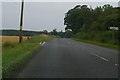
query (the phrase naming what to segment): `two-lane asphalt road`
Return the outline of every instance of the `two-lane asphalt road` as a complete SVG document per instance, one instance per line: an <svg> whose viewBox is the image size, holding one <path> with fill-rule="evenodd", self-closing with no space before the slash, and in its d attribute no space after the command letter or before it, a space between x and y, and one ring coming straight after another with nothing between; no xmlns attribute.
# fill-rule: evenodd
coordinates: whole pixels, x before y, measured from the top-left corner
<svg viewBox="0 0 120 80"><path fill-rule="evenodd" d="M30 61L22 70L17 76L19 78L117 78L118 76L118 51L107 48L102 47L89 44L81 42L76 41L69 39L61 38L57 38L59 39L52 40L48 42L45 43L39 51L36 56L33 57Z"/></svg>

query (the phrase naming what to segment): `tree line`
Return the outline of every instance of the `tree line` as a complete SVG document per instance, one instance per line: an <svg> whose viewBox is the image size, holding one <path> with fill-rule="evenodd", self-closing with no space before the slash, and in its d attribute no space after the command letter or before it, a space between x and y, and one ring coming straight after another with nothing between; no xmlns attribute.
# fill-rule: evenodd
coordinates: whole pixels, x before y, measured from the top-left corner
<svg viewBox="0 0 120 80"><path fill-rule="evenodd" d="M92 40L101 42L108 43L118 44L119 40L118 42L119 38L118 40L119 37L118 32L120 31L114 31L114 37L113 35L113 31L109 29L111 27L109 26L120 27L120 7L114 7L108 4L107 4L103 6L97 6L97 7L93 9L91 6L89 7L86 5L81 5L83 6L79 5L75 6L74 8L69 10L65 15L64 21L64 25L66 25L65 31L66 30L71 29L74 35L74 37L82 39ZM111 38L115 37L114 38L114 39Z"/></svg>
<svg viewBox="0 0 120 80"><path fill-rule="evenodd" d="M31 31L23 30L22 32L22 36L36 36L41 34L52 35L58 36L64 38L64 37L68 37L68 38L72 36L72 32L68 30L68 31L63 32L61 29L61 31L57 31L57 29L53 29L52 31L48 32L47 30L39 31ZM0 30L0 35L5 36L19 36L19 30Z"/></svg>
<svg viewBox="0 0 120 80"><path fill-rule="evenodd" d="M19 36L19 30L0 30L0 35L5 36ZM31 31L23 30L22 32L22 36L30 36L39 35L45 33L42 31Z"/></svg>

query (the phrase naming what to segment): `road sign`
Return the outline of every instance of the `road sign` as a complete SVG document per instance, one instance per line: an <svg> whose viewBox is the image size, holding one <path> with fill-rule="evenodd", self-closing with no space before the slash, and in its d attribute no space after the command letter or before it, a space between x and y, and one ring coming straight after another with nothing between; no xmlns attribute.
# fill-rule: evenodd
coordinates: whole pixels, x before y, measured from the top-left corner
<svg viewBox="0 0 120 80"><path fill-rule="evenodd" d="M118 30L118 27L110 27L111 30Z"/></svg>

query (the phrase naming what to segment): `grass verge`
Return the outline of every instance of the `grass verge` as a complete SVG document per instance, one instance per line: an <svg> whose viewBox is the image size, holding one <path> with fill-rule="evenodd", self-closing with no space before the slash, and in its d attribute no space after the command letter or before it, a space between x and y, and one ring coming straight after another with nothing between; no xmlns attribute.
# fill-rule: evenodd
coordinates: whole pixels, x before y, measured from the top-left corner
<svg viewBox="0 0 120 80"><path fill-rule="evenodd" d="M31 38L29 42L20 44L15 44L15 45L14 47L7 47L6 49L6 46L3 50L2 55L2 68L3 66L2 70L2 74L3 78L9 78L11 74L12 73L16 72L16 70L20 68L23 63L24 65L25 61L27 61L30 57L34 56L32 55L37 53L35 53L36 51L40 46L40 44L38 43L45 41L47 41L54 38L54 37L49 36L51 37L40 37L36 36L36 37ZM11 42L9 45L10 46Z"/></svg>
<svg viewBox="0 0 120 80"><path fill-rule="evenodd" d="M106 43L102 43L94 41L84 40L75 38L71 38L78 41L85 42L91 44L98 45L96 46L101 46L114 49L116 50L120 50L120 46L119 45L115 45Z"/></svg>

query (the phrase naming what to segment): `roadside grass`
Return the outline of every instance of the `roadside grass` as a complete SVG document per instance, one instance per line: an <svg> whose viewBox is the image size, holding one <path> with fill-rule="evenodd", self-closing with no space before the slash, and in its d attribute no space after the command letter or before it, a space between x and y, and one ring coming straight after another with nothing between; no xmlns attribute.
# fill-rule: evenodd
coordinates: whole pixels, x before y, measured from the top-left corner
<svg viewBox="0 0 120 80"><path fill-rule="evenodd" d="M47 37L40 36L42 37L36 36L34 37L32 37L28 42L24 42L20 44L19 43L15 43L15 46L14 43L9 43L11 44L7 43L8 46L9 46L13 45L14 47L3 47L2 58L2 68L3 66L2 71L3 78L5 78L9 77L12 73L16 72L16 70L20 68L23 63L24 65L25 61L26 61L35 54L35 53L38 49L39 47L40 49L40 44L38 43L45 41L47 41L56 37L51 36Z"/></svg>
<svg viewBox="0 0 120 80"><path fill-rule="evenodd" d="M15 71L25 60L31 56L32 56L32 54L36 49L36 47L37 49L39 45L37 44L29 43L25 43L27 44L22 44L17 46L14 48L9 49L5 51L3 51L2 56L2 62L3 70L2 68L3 73L3 77L6 76L8 76L10 72Z"/></svg>
<svg viewBox="0 0 120 80"><path fill-rule="evenodd" d="M90 44L94 44L94 45L106 47L111 48L116 50L120 50L120 45L115 45L107 43L103 43L95 41L86 40L74 38L71 38L77 41L85 42Z"/></svg>
<svg viewBox="0 0 120 80"><path fill-rule="evenodd" d="M47 37L43 35L44 36L40 35L42 36L34 36L30 39L30 42L34 43L38 43L43 42L56 38L56 36L47 36ZM39 37L39 39L37 38Z"/></svg>
<svg viewBox="0 0 120 80"><path fill-rule="evenodd" d="M2 43L3 50L4 49L8 49L6 48L10 49L8 48L13 48L17 46L19 44L17 43L9 42L6 42Z"/></svg>

